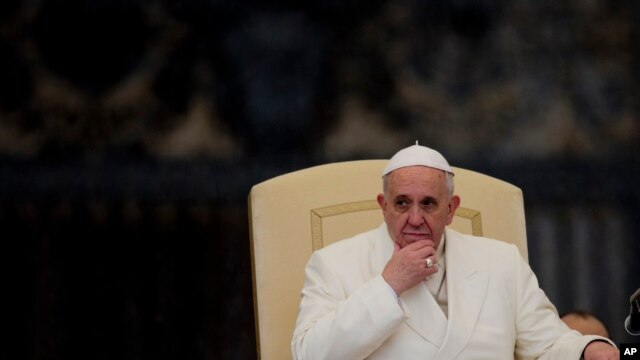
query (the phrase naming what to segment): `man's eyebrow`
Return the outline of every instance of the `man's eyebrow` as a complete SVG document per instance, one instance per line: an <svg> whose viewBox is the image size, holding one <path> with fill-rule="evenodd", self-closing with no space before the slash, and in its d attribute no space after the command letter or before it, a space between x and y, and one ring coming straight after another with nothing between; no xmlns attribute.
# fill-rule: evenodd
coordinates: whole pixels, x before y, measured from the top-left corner
<svg viewBox="0 0 640 360"><path fill-rule="evenodd" d="M408 199L408 196L401 194L399 195L397 195L392 198L392 200L396 201L399 200L403 200Z"/></svg>

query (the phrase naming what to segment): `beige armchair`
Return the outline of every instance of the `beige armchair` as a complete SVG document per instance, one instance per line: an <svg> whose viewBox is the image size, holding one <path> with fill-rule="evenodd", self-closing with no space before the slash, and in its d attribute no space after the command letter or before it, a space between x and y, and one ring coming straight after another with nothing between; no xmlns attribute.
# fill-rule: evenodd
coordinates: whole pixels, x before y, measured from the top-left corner
<svg viewBox="0 0 640 360"><path fill-rule="evenodd" d="M279 360L292 358L290 344L297 315L306 262L313 251L334 242L378 226L384 220L375 198L382 188L381 173L388 160L363 160L328 164L309 168L282 175L255 185L249 195L249 213L253 275L254 301L258 355L262 360ZM490 237L516 244L526 259L527 255L525 220L522 193L520 189L506 182L469 170L455 168L455 191L461 198L461 207L457 210L452 227L461 232Z"/></svg>

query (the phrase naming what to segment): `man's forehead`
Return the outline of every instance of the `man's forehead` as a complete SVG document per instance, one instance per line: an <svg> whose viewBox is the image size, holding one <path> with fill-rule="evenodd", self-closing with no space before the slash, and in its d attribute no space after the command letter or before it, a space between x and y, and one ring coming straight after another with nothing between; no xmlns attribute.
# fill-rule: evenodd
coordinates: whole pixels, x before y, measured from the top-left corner
<svg viewBox="0 0 640 360"><path fill-rule="evenodd" d="M395 196L403 195L410 196L439 196L441 192L446 190L445 176L443 171L422 167L417 169L405 168L397 170L389 174L390 178L388 189Z"/></svg>
<svg viewBox="0 0 640 360"><path fill-rule="evenodd" d="M418 183L423 182L429 182L441 180L445 179L445 172L442 170L436 169L429 167L422 166L416 165L418 166L411 166L397 169L393 171L387 175L393 180L407 182L414 181Z"/></svg>

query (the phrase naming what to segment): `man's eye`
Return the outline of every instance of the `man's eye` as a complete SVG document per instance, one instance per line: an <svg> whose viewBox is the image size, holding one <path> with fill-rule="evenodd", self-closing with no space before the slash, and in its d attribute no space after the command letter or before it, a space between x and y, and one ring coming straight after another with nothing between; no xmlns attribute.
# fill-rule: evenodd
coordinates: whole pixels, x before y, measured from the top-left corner
<svg viewBox="0 0 640 360"><path fill-rule="evenodd" d="M434 206L436 205L436 201L432 199L428 199L423 201L422 202L422 206L425 207L429 207Z"/></svg>

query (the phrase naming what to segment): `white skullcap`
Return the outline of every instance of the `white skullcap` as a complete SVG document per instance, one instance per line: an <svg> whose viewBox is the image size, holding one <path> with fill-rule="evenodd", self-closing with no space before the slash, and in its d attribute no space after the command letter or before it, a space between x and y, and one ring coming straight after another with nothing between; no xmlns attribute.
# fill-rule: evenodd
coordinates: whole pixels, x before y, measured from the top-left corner
<svg viewBox="0 0 640 360"><path fill-rule="evenodd" d="M419 145L416 140L416 144L398 151L389 161L383 172L382 177L399 168L411 166L424 166L442 170L454 174L446 159L437 151L427 147Z"/></svg>

